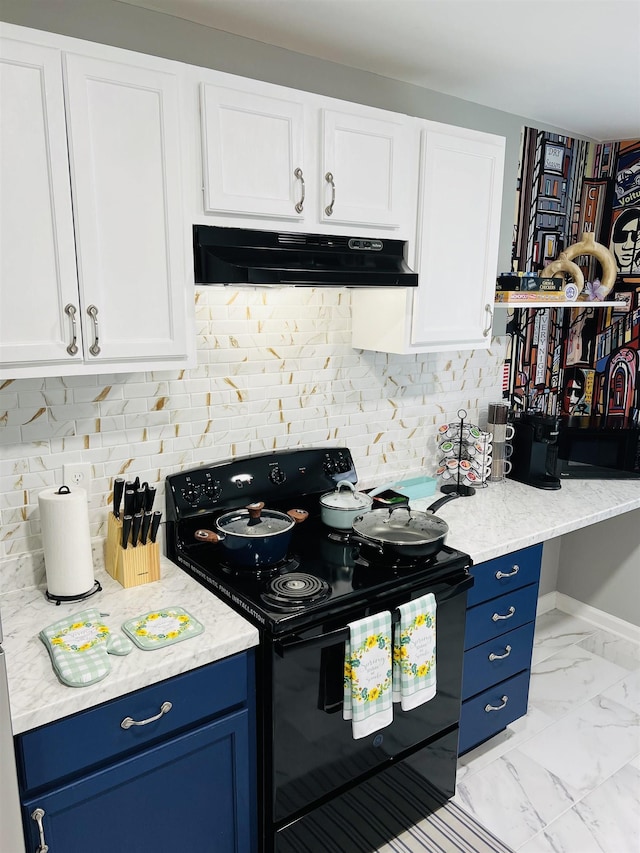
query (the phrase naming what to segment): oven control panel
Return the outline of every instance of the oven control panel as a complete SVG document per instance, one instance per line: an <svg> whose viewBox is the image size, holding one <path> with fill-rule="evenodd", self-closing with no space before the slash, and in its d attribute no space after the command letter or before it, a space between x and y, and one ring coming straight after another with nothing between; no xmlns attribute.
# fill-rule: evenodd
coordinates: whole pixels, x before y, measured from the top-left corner
<svg viewBox="0 0 640 853"><path fill-rule="evenodd" d="M279 502L322 493L329 491L341 480L347 480L356 485L357 477L351 453L347 448L332 447L278 451L273 453L240 458L184 471L166 478L167 520L184 518L203 513L236 508L257 501L263 501L268 507L273 500Z"/></svg>

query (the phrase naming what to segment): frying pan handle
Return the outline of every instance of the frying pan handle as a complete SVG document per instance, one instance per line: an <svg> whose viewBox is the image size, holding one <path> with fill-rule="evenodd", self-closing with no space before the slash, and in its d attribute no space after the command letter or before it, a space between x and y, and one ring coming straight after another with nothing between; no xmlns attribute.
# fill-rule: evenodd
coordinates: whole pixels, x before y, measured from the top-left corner
<svg viewBox="0 0 640 853"><path fill-rule="evenodd" d="M442 506L452 500L461 496L457 493L453 492L445 495L437 500L428 507L426 511L434 513Z"/></svg>

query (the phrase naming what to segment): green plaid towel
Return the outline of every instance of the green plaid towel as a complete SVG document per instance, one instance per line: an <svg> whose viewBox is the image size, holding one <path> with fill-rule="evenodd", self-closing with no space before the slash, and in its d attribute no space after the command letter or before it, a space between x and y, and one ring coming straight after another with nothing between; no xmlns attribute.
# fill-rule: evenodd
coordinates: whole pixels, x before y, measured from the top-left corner
<svg viewBox="0 0 640 853"><path fill-rule="evenodd" d="M93 608L67 617L54 623L41 631L39 635L51 657L53 668L61 682L72 687L86 686L101 680L110 672L111 666L107 655L114 654L119 655L128 654L133 648L131 643L126 637L119 635L111 635L110 630L103 620L99 610Z"/></svg>
<svg viewBox="0 0 640 853"><path fill-rule="evenodd" d="M344 720L352 720L353 739L362 738L390 724L393 719L392 696L391 613L386 611L349 623L349 638L345 644L344 693L343 716Z"/></svg>
<svg viewBox="0 0 640 853"><path fill-rule="evenodd" d="M434 594L430 593L398 607L401 620L394 633L393 666L393 702L401 702L402 711L408 711L433 698L436 693L436 602Z"/></svg>

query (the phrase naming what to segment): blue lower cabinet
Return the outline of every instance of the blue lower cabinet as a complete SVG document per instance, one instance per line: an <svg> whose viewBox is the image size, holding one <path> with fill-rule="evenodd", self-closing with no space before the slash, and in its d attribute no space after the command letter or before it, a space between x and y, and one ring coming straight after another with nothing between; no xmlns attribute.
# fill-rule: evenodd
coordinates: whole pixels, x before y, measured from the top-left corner
<svg viewBox="0 0 640 853"><path fill-rule="evenodd" d="M120 850L135 853L175 853L179 851L214 851L218 853L255 853L257 848L256 807L255 706L253 653L249 651L202 668L16 737L23 815L28 850L47 850L51 853L113 853ZM138 726L120 726L133 713L138 721ZM128 749L120 742L121 734L133 733ZM160 699L166 703L162 714L156 711ZM73 741L76 721L78 740Z"/></svg>
<svg viewBox="0 0 640 853"><path fill-rule="evenodd" d="M542 552L542 545L537 545L474 566L472 571L475 579L474 594L468 598L467 606L462 694L463 701L460 721L459 754L466 752L501 731L513 721L526 714Z"/></svg>
<svg viewBox="0 0 640 853"><path fill-rule="evenodd" d="M462 754L501 731L512 722L526 714L527 708L529 684L529 671L527 670L506 680L463 702L461 716L458 753Z"/></svg>

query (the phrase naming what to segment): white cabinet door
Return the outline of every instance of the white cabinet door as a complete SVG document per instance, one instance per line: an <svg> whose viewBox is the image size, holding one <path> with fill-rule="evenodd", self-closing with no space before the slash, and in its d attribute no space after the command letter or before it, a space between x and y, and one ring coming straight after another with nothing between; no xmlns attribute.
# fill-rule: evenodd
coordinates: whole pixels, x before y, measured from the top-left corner
<svg viewBox="0 0 640 853"><path fill-rule="evenodd" d="M2 38L0 46L0 363L5 369L10 364L82 361L77 280L68 168L60 50ZM76 311L77 343L73 349L71 314ZM70 314L64 314L68 304Z"/></svg>
<svg viewBox="0 0 640 853"><path fill-rule="evenodd" d="M118 362L178 358L186 353L184 245L180 173L178 93L175 75L153 69L74 54L64 54L72 192L75 219L81 310L85 341L85 360L108 361L118 370Z"/></svg>
<svg viewBox="0 0 640 853"><path fill-rule="evenodd" d="M418 260L419 286L414 298L411 337L411 344L436 349L464 349L489 346L496 278L504 160L504 142L502 138L450 128L440 131L431 128L423 131L418 229Z"/></svg>
<svg viewBox="0 0 640 853"><path fill-rule="evenodd" d="M323 143L321 174L322 186L320 217L323 221L399 228L402 219L399 208L402 200L402 173L407 164L409 129L405 123L324 109L322 113Z"/></svg>
<svg viewBox="0 0 640 853"><path fill-rule="evenodd" d="M352 295L352 345L357 348L394 353L423 352L487 348L490 344L501 213L505 138L470 130L424 121L423 129L416 251L419 285L413 290L353 290Z"/></svg>
<svg viewBox="0 0 640 853"><path fill-rule="evenodd" d="M304 112L302 103L231 88L201 83L201 115L205 212L229 212L244 215L291 219L301 219L304 215L307 174L303 156Z"/></svg>

